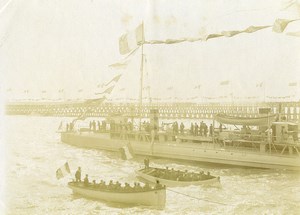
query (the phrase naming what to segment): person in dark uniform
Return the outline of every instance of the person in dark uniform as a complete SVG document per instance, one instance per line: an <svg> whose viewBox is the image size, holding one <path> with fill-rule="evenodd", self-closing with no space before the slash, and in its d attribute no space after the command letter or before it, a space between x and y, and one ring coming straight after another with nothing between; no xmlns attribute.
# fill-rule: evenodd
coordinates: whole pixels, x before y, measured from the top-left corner
<svg viewBox="0 0 300 215"><path fill-rule="evenodd" d="M209 134L212 138L213 134L213 128L212 124L210 124L209 130Z"/></svg>
<svg viewBox="0 0 300 215"><path fill-rule="evenodd" d="M89 185L89 182L88 175L87 173L84 179L84 185Z"/></svg>
<svg viewBox="0 0 300 215"><path fill-rule="evenodd" d="M149 167L149 160L150 159L146 158L144 160L145 169L148 169Z"/></svg>
<svg viewBox="0 0 300 215"><path fill-rule="evenodd" d="M194 135L194 125L195 124L191 123L190 131L191 135Z"/></svg>
<svg viewBox="0 0 300 215"><path fill-rule="evenodd" d="M180 133L183 134L184 134L184 125L181 121L180 128Z"/></svg>
<svg viewBox="0 0 300 215"><path fill-rule="evenodd" d="M81 167L78 167L78 169L75 174L76 183L77 182L81 182Z"/></svg>
<svg viewBox="0 0 300 215"><path fill-rule="evenodd" d="M198 133L199 127L197 123L195 123L194 130L195 137L196 136L198 136Z"/></svg>

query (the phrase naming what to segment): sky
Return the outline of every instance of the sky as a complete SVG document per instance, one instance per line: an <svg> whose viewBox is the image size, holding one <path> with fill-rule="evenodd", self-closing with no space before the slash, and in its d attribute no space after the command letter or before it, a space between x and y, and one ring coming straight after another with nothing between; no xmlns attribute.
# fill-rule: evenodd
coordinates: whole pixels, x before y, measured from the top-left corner
<svg viewBox="0 0 300 215"><path fill-rule="evenodd" d="M272 25L276 19L300 19L300 0L267 0L263 1L253 0L235 0L227 1L219 0L203 1L189 0L185 1L149 0L51 0L0 0L0 57L1 89L7 101L45 98L49 100L66 99L83 99L100 97L96 94L105 90L96 86L106 83L118 74L123 74L111 94L106 96L110 99L121 101L131 98L138 99L140 74L141 48L132 56L126 69L113 69L107 66L121 60L125 57L119 53L119 39L122 34L134 30L140 23L144 23L146 40L155 40L176 39L184 37L197 37L210 33L233 30L243 30L250 26ZM291 32L300 32L300 20L289 24L283 33L274 33L270 27L250 34L243 33L232 37L223 37L191 43L187 42L178 44L144 45L144 55L146 60L144 68L144 86L150 86L150 91L143 91L145 96L164 99L165 102L176 97L181 101L203 102L208 101L225 101L229 99L241 101L247 97L255 97L254 100L268 99L273 102L277 97L292 96L286 100L299 100L300 72L300 37L287 35ZM221 87L220 82L228 80L229 84ZM295 81L298 86L287 86ZM263 83L263 87L256 87L257 83ZM198 84L200 89L194 89ZM62 88L64 93L58 93ZM220 97L227 96L225 100Z"/></svg>

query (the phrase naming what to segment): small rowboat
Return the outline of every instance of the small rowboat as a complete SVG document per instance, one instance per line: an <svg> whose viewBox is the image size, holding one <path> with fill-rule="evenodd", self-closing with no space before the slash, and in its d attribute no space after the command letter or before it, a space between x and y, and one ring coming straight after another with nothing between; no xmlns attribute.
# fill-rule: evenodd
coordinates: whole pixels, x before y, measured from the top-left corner
<svg viewBox="0 0 300 215"><path fill-rule="evenodd" d="M121 203L133 205L141 205L152 206L158 209L162 209L165 207L166 197L166 189L163 185L159 188L154 188L144 189L136 191L137 190L131 190L127 191L123 189L124 190L115 190L103 189L98 187L91 184L90 185L86 185L80 182L69 182L68 185L73 191L74 194L78 194L91 199L103 200L109 202Z"/></svg>
<svg viewBox="0 0 300 215"><path fill-rule="evenodd" d="M197 186L198 185L208 185L212 186L216 185L220 185L220 177L216 177L209 174L199 173L191 173L173 170L171 170L159 168L148 167L148 168L141 169L136 171L136 173L141 180L153 183L155 183L158 179L159 183L168 187L180 187L193 185Z"/></svg>

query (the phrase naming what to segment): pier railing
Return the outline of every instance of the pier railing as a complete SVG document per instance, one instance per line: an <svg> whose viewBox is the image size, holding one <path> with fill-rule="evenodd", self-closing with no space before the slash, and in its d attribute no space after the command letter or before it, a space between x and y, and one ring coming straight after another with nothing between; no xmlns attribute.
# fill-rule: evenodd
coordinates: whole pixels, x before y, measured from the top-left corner
<svg viewBox="0 0 300 215"><path fill-rule="evenodd" d="M158 109L160 119L212 119L215 114L222 113L228 114L233 116L246 117L255 117L259 116L259 108L264 107L270 107L272 113L277 113L281 112L288 120L298 122L300 121L300 102L282 102L243 104L221 103L205 104L183 103L165 103L147 104L143 105L141 113L140 114L138 104L118 103L106 103L96 106L91 106L83 102L79 103L69 102L64 103L60 102L45 103L40 102L38 103L34 102L30 103L22 102L6 103L6 114L11 115L29 115L52 116L60 116L77 117L83 114L87 117L105 117L115 113L126 114L133 116L139 116L147 118L149 117L151 109Z"/></svg>

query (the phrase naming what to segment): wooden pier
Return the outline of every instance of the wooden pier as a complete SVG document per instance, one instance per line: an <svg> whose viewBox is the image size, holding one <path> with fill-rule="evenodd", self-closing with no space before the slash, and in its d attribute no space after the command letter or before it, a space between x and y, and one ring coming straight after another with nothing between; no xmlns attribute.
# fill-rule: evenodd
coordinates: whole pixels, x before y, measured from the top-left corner
<svg viewBox="0 0 300 215"><path fill-rule="evenodd" d="M151 109L159 109L159 117L163 119L212 119L214 114L221 113L229 114L235 116L246 117L255 117L259 116L259 108L264 107L270 107L272 113L277 113L281 112L288 120L299 122L300 116L300 102L274 102L270 103L250 103L246 104L218 103L203 104L187 103L166 103L144 104L142 108L142 117L148 117ZM12 102L6 104L6 115L29 115L52 116L64 116L74 117L83 115L90 117L105 117L114 113L121 113L136 116L139 112L139 108L138 104L130 103L103 103L100 105L91 105L84 102Z"/></svg>

